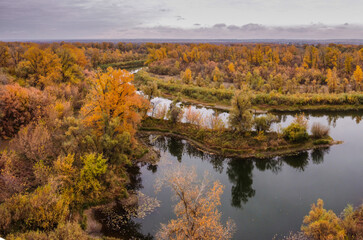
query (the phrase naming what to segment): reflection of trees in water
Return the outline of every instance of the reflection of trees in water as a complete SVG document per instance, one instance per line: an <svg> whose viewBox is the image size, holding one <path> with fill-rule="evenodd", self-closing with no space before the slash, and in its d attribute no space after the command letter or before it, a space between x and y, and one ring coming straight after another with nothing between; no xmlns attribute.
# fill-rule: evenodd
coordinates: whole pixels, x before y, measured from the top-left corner
<svg viewBox="0 0 363 240"><path fill-rule="evenodd" d="M166 143L167 141L166 137L158 135L151 135L150 138L152 144L161 151L164 152L165 152L169 149L168 148Z"/></svg>
<svg viewBox="0 0 363 240"><path fill-rule="evenodd" d="M290 166L300 171L304 171L307 166L309 163L309 155L307 151L303 151L295 155L287 156L282 156L278 159L284 162Z"/></svg>
<svg viewBox="0 0 363 240"><path fill-rule="evenodd" d="M200 158L204 160L205 155L206 155L205 153L199 150L190 144L186 142L184 148L186 153L191 157L196 157Z"/></svg>
<svg viewBox="0 0 363 240"><path fill-rule="evenodd" d="M138 165L135 165L128 167L127 170L129 174L129 182L126 186L127 190L139 190L143 188L142 182L141 171L140 173L140 168Z"/></svg>
<svg viewBox="0 0 363 240"><path fill-rule="evenodd" d="M178 161L181 162L183 153L187 154L191 157L199 158L203 161L207 161L211 163L216 172L222 173L224 168L223 167L225 157L218 155L211 154L207 154L199 150L192 145L185 141L179 138L161 136L157 137L153 136L154 141L152 142L155 147L164 152L168 151L172 156L177 157ZM148 166L148 169L153 171L154 168L157 168L157 166Z"/></svg>
<svg viewBox="0 0 363 240"><path fill-rule="evenodd" d="M265 159L259 159L255 161L255 164L258 170L259 169L261 171L270 170L274 173L276 174L282 170L283 162L278 160L279 159L271 158L267 158Z"/></svg>
<svg viewBox="0 0 363 240"><path fill-rule="evenodd" d="M335 112L327 111L304 111L305 116L308 120L311 117L326 117L328 122L329 126L336 127L337 121L338 119L342 118L349 117L353 120L358 124L361 122L363 115L363 111L359 110L359 111L352 110L352 111ZM287 114L282 113L278 113L277 116L279 120L280 123L286 121L287 117L288 116L295 117L296 113L285 113ZM299 114L302 112L297 113Z"/></svg>
<svg viewBox="0 0 363 240"><path fill-rule="evenodd" d="M357 125L358 124L361 122L362 118L362 116L352 116L352 120L355 120Z"/></svg>
<svg viewBox="0 0 363 240"><path fill-rule="evenodd" d="M224 162L226 159L225 157L218 155L208 155L208 158L207 158L209 162L213 165L214 170L217 172L222 173L224 168Z"/></svg>
<svg viewBox="0 0 363 240"><path fill-rule="evenodd" d="M324 160L324 155L327 153L329 153L330 148L328 147L324 148L321 148L313 149L310 154L311 159L314 164L319 164L323 162Z"/></svg>
<svg viewBox="0 0 363 240"><path fill-rule="evenodd" d="M339 116L333 116L329 115L328 117L327 115L327 118L329 126L336 127L337 120L339 119Z"/></svg>
<svg viewBox="0 0 363 240"><path fill-rule="evenodd" d="M187 153L191 157L199 158L203 161L207 161L212 164L215 171L219 173L223 172L225 162L227 162L227 170L226 172L232 185L231 193L232 195L232 200L231 205L239 208L255 195L255 191L252 186L253 182L253 170L255 166L260 171L270 171L277 175L282 169L284 163L291 167L300 171L304 171L308 165L310 160L315 164L321 164L324 159L324 155L329 152L329 148L317 149L310 151L304 151L294 155L262 159L226 159L225 157L218 155L213 155L204 153L185 141L178 138L168 137L159 137L154 144L158 149L167 149L164 151L169 151L171 155L177 157L180 162L183 153Z"/></svg>
<svg viewBox="0 0 363 240"><path fill-rule="evenodd" d="M169 152L172 156L176 157L179 162L181 162L184 148L184 144L182 140L177 138L171 137L173 138L168 138L167 143L168 148Z"/></svg>
<svg viewBox="0 0 363 240"><path fill-rule="evenodd" d="M324 158L324 154L329 152L329 148L325 148L321 149L315 149L311 151L310 156L308 151L301 152L295 155L287 156L283 156L274 158L258 159L233 159L228 162L227 170L227 174L232 185L231 193L232 195L232 201L231 205L235 207L241 208L244 203L245 205L250 198L254 197L255 191L252 186L253 184L253 172L254 166L260 171L264 171L268 170L274 172L272 173L278 174L282 169L284 163L300 171L304 171L308 165L310 158L314 164L319 164L323 162Z"/></svg>
<svg viewBox="0 0 363 240"><path fill-rule="evenodd" d="M151 171L152 173L156 173L157 171L158 165L154 164L148 164L147 166L147 170Z"/></svg>
<svg viewBox="0 0 363 240"><path fill-rule="evenodd" d="M149 234L145 235L141 233L141 229L142 225L140 223L136 223L129 215L127 211L118 203L115 207L111 208L101 209L96 209L95 214L96 218L101 222L102 226L101 232L106 236L110 237L114 237L124 239L133 239L148 240L155 239Z"/></svg>
<svg viewBox="0 0 363 240"><path fill-rule="evenodd" d="M255 191L252 187L253 179L252 171L254 167L252 160L246 159L233 159L228 162L227 173L230 181L233 185L231 190L232 196L232 200L231 205L235 207L241 208L243 203L247 203L248 199L255 195Z"/></svg>

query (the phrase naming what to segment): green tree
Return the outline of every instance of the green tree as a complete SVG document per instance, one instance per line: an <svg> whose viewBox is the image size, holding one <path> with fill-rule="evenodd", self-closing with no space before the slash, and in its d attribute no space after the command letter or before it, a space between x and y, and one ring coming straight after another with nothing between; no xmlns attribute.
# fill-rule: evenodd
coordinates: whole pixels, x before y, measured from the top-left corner
<svg viewBox="0 0 363 240"><path fill-rule="evenodd" d="M244 90L236 92L236 93L232 101L232 108L230 112L229 121L231 128L237 131L244 132L244 131L248 131L251 129L253 121L251 110L251 98L250 93L248 90L244 89Z"/></svg>

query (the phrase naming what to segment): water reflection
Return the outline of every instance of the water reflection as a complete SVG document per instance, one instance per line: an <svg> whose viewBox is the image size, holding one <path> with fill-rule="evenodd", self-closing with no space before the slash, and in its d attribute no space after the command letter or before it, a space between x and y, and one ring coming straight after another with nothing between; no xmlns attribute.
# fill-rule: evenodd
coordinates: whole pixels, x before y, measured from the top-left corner
<svg viewBox="0 0 363 240"><path fill-rule="evenodd" d="M253 178L252 172L254 165L252 160L235 159L228 162L227 173L229 179L232 184L231 195L232 193L232 198L231 205L235 207L242 208L242 203L246 204L248 200L255 195L255 191L252 187L253 181L252 176Z"/></svg>
<svg viewBox="0 0 363 240"><path fill-rule="evenodd" d="M152 235L148 233L149 234L142 234L142 224L136 222L132 219L124 208L119 204L115 205L117 206L111 208L105 209L100 208L95 210L95 215L97 219L101 222L102 226L101 232L109 237L114 237L124 239L132 239L149 240L154 239Z"/></svg>
<svg viewBox="0 0 363 240"><path fill-rule="evenodd" d="M231 205L234 207L241 208L247 203L249 199L254 197L256 193L255 189L253 187L253 171L255 167L260 171L270 171L275 174L278 174L282 169L285 164L299 172L305 171L310 162L314 164L321 164L324 160L324 154L329 153L329 147L325 148L316 149L309 151L303 151L293 155L282 156L262 159L238 159L240 158L227 159L222 156L204 153L191 145L186 141L179 138L160 136L158 137L152 135L149 139L153 139L154 146L159 150L164 152L168 152L173 156L177 158L178 162L182 162L183 154L187 154L189 157L198 158L211 164L216 172L222 174L226 167L226 173L231 184Z"/></svg>

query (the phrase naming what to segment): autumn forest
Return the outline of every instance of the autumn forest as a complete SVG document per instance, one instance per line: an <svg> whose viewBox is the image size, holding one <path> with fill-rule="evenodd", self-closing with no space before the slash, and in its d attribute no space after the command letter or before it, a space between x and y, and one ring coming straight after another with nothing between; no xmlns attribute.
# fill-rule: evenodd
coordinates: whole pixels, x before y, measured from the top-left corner
<svg viewBox="0 0 363 240"><path fill-rule="evenodd" d="M241 239L244 235L248 240L249 229L239 222L224 205L230 205L241 215L250 212L254 197L259 200L258 175L272 173L276 177L291 170L296 181L304 173L320 182L325 181L308 172L313 168L325 167L333 153L350 145L350 138L338 127L347 126L345 131L358 132L349 128L346 121L357 129L363 115L363 45L349 44L205 43L179 43L91 42L61 41L37 42L0 42L0 236L8 240L27 239ZM335 206L321 191L304 202L303 218L294 218L296 223L293 227L287 224L282 231L274 227L270 239L311 240L328 239L363 239L363 211L360 176L353 171L343 176L355 175L357 181L347 180L351 186L352 198L340 200L348 207ZM361 156L357 146L345 149L345 157ZM205 163L205 169L186 164L191 160ZM329 204L335 211L324 209L324 200ZM311 183L308 188L314 189L319 183ZM355 171L362 171L360 160ZM229 182L218 174L227 175ZM329 175L340 174L335 169ZM262 240L261 235L250 235ZM361 142L357 134L355 143ZM151 231L146 227L154 223ZM345 159L338 159L344 165Z"/></svg>

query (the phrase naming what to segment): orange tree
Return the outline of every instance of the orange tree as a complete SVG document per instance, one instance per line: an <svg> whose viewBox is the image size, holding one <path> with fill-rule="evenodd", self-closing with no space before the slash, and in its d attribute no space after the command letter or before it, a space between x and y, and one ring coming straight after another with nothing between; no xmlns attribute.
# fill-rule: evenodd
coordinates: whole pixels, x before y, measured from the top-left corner
<svg viewBox="0 0 363 240"><path fill-rule="evenodd" d="M90 81L91 89L85 104L81 111L84 117L83 120L85 124L93 129L96 136L100 141L104 156L108 157L111 162L128 162L125 158L129 150L131 145L134 141L134 136L137 126L140 122L142 114L149 106L148 101L136 93L136 90L132 83L134 75L125 70L116 70L112 68L108 68L106 73L99 73Z"/></svg>

